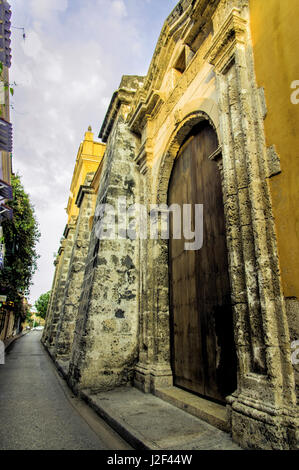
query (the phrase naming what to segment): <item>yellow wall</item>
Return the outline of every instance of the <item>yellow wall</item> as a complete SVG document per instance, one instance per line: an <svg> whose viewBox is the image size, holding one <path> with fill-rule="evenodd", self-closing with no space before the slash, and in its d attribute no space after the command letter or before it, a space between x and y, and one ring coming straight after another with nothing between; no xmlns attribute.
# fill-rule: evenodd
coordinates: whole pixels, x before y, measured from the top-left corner
<svg viewBox="0 0 299 470"><path fill-rule="evenodd" d="M11 184L11 174L12 170L11 165L11 154L7 152L2 151L0 154L0 178L9 184ZM9 90L4 90L4 99L5 105L0 105L0 117L6 121L10 122L10 97ZM9 69L4 66L2 75L2 79L0 82L0 86L3 87L5 83L9 83Z"/></svg>
<svg viewBox="0 0 299 470"><path fill-rule="evenodd" d="M298 135L299 115L299 104L295 105L291 103L291 83L295 80L299 80L299 55L298 51L299 37L298 19L299 15L299 0L250 0L251 27L254 51L256 73L258 85L264 87L268 112L265 122L266 137L268 146L274 144L281 161L281 174L275 176L270 179L270 188L272 196L278 243L284 293L286 297L299 297L299 139Z"/></svg>
<svg viewBox="0 0 299 470"><path fill-rule="evenodd" d="M85 133L85 137L79 148L70 189L70 195L67 208L68 222L69 223L72 216L78 216L79 210L75 203L80 186L84 183L87 173L92 172L96 172L105 152L105 144L98 142L94 142L94 135L91 130L91 128Z"/></svg>
<svg viewBox="0 0 299 470"><path fill-rule="evenodd" d="M3 329L2 330L0 333L0 340L2 341L6 341L4 340L8 339L13 336L14 326L15 317L13 312L4 310L4 311L6 315Z"/></svg>

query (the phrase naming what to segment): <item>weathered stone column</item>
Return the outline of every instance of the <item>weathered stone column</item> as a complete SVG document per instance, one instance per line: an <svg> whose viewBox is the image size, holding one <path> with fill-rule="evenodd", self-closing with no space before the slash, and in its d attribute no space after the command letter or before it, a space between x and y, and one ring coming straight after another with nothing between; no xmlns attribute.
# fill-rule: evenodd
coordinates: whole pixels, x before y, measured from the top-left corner
<svg viewBox="0 0 299 470"><path fill-rule="evenodd" d="M124 230L120 238L116 230L116 238L109 239L100 237L101 227L106 230L110 224L102 219L102 204L109 204L115 211L115 222L118 230L124 223L124 217L118 213L118 198L123 198L124 204L128 206L138 202L139 176L134 159L137 152L138 139L129 129L126 123L126 118L130 110L130 103L142 79L138 77L130 77L125 76L122 80L119 90L114 94L100 134L104 142L109 137L107 145L87 260L70 364L68 381L76 392L85 387L97 390L109 389L127 382L131 380L138 353L137 343L138 323L138 272L139 256L138 241L127 238Z"/></svg>
<svg viewBox="0 0 299 470"><path fill-rule="evenodd" d="M56 338L57 327L61 312L62 302L63 302L65 286L69 267L70 259L72 251L74 241L74 237L76 225L76 219L72 217L71 221L66 227L64 234L65 238L63 255L61 261L60 273L59 278L57 282L57 286L52 308L52 317L49 332L48 338L47 345L52 348L55 344Z"/></svg>
<svg viewBox="0 0 299 470"><path fill-rule="evenodd" d="M169 317L168 288L168 241L160 239L160 235L157 240L151 240L150 225L148 225L147 240L140 240L140 262L139 313L139 361L135 368L134 385L145 392L154 392L158 388L170 387L173 383L173 377L170 362L170 330ZM150 213L151 204L160 204L165 202L156 199L157 195L153 183L154 179L152 171L146 163L152 160L152 154L151 139L147 139L144 143L136 158L140 172L140 202L145 205ZM159 213L157 223L161 230L161 214Z"/></svg>
<svg viewBox="0 0 299 470"><path fill-rule="evenodd" d="M272 172L268 165L264 133L262 106L256 84L250 36L248 2L232 2L240 7L227 12L225 3L213 18L215 35L212 46L207 56L210 63L214 65L217 77L217 89L222 141L223 187L232 293L234 307L235 339L239 363L238 390L228 399L233 438L245 448L284 449L295 448L298 444L298 423L293 372L291 362L290 338L281 284L276 240L270 195L267 180ZM228 18L223 23L223 16L225 12Z"/></svg>
<svg viewBox="0 0 299 470"><path fill-rule="evenodd" d="M57 277L58 265L58 259L56 258L54 262L55 270L52 285L50 297L47 309L47 311L45 319L45 324L42 336L41 343L45 344L48 334L48 332L50 324L50 314L52 307L53 300Z"/></svg>
<svg viewBox="0 0 299 470"><path fill-rule="evenodd" d="M79 305L86 260L90 238L89 220L93 216L96 199L96 196L91 185L94 173L88 173L84 183L80 188L77 198L76 203L80 210L77 221L71 258L69 266L69 270L65 286L65 291L60 318L57 328L56 342L55 349L55 354L57 358L69 359L74 336L74 332Z"/></svg>
<svg viewBox="0 0 299 470"><path fill-rule="evenodd" d="M55 269L54 277L52 285L50 300L48 305L47 312L44 329L42 337L42 343L47 346L48 346L49 335L53 319L53 306L55 305L57 292L57 287L60 278L64 249L65 243L65 239L61 243L56 260L54 261Z"/></svg>

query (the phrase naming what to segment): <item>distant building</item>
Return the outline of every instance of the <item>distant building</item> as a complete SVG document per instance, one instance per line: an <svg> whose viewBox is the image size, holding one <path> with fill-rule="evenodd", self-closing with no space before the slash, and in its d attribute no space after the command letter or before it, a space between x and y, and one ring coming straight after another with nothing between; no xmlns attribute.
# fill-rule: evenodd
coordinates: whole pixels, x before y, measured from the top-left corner
<svg viewBox="0 0 299 470"><path fill-rule="evenodd" d="M102 166L102 161L105 150L105 144L94 141L94 135L90 126L82 142L79 147L70 188L70 194L66 211L68 218L56 259L54 263L56 267L47 314L48 321L44 333L44 341L56 348L59 355L69 354L72 345L76 318L84 272L85 264L89 242L90 230L95 208L97 192ZM72 265L72 269L69 273L69 265Z"/></svg>
<svg viewBox="0 0 299 470"><path fill-rule="evenodd" d="M146 77L124 76L112 99L99 135L106 147L97 181L97 203L88 229L89 210L82 206L79 213L85 225L82 238L70 237L71 219L61 249L73 254L62 261L62 251L58 261L43 341L53 356L67 372L68 383L77 394L86 389L96 392L130 384L185 409L195 401L203 419L230 432L235 442L248 449L299 449L298 399L299 281L299 158L298 154L299 88L298 22L299 0L180 0L165 22ZM196 224L195 204L203 206L203 220L199 228L203 235L200 249L187 250L185 244L191 236L152 237L147 230L144 237L130 237L119 208L123 199L127 208L135 204L145 208L140 225L149 218L152 204L160 207L156 220L160 229L169 206L176 205L181 212L185 203L193 207L189 222ZM102 237L103 231L111 228L111 221L103 217L103 206L108 204L117 214L118 237ZM78 205L91 186L87 180L77 198ZM86 257L78 259L76 253L83 244ZM79 282L71 283L77 270L81 273Z"/></svg>
<svg viewBox="0 0 299 470"><path fill-rule="evenodd" d="M6 200L12 199L12 190L10 185L12 168L11 158L12 146L12 126L10 122L9 79L9 69L11 65L11 50L10 46L11 24L10 20L11 16L11 12L10 5L5 0L0 0L0 270L3 266L4 262L5 248L3 238L2 224L7 218L12 219L12 210L6 204Z"/></svg>
<svg viewBox="0 0 299 470"><path fill-rule="evenodd" d="M0 296L0 340L4 341L13 337L20 333L22 331L24 322L25 322L28 309L28 303L26 298L22 297L19 308L16 315L14 307L14 303L10 301L4 300L6 296Z"/></svg>
<svg viewBox="0 0 299 470"><path fill-rule="evenodd" d="M12 168L12 126L10 122L10 112L9 69L11 65L11 49L10 45L11 27L11 11L9 3L4 0L0 0L0 269L4 267L5 249L2 224L8 219L13 217L11 208L5 203L12 198L11 178ZM16 319L12 311L12 305L6 302L6 295L0 296L0 339L4 340L12 336L20 327L19 320Z"/></svg>

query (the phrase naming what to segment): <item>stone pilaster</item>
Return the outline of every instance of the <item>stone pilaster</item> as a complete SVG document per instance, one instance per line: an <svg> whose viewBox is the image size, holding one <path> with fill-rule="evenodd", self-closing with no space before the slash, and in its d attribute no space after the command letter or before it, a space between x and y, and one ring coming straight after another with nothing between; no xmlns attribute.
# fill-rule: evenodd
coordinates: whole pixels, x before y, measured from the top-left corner
<svg viewBox="0 0 299 470"><path fill-rule="evenodd" d="M291 361L290 339L285 306L282 292L276 240L267 176L269 174L267 152L264 134L262 105L256 84L250 35L248 1L229 2L241 8L233 7L223 23L218 20L225 11L225 5L214 17L215 36L207 58L215 67L222 142L223 186L232 295L234 307L235 339L239 362L238 389L228 400L233 438L245 448L284 449L295 448L298 444L298 415L295 407L294 378Z"/></svg>
<svg viewBox="0 0 299 470"><path fill-rule="evenodd" d="M80 188L77 199L77 205L79 208L79 213L77 221L72 252L70 260L68 274L65 286L65 290L62 308L57 330L55 352L57 359L63 358L65 360L69 360L73 340L79 305L86 260L90 237L90 233L89 222L94 213L95 200L96 196L91 185L94 173L88 173L84 183Z"/></svg>
<svg viewBox="0 0 299 470"><path fill-rule="evenodd" d="M49 331L47 343L48 347L54 347L56 339L57 327L60 317L61 311L64 295L65 287L73 245L74 241L74 237L76 225L76 221L73 217L70 222L67 226L64 233L65 237L64 244L64 249L59 270L60 271L55 294L55 298L53 299L52 310L52 316Z"/></svg>
<svg viewBox="0 0 299 470"><path fill-rule="evenodd" d="M48 306L47 311L45 322L45 325L42 337L42 343L47 346L49 345L48 343L53 317L53 306L55 305L57 293L57 286L59 282L60 277L63 257L65 244L65 240L62 240L58 253L57 257L54 263L55 267L54 279L53 280L51 292L50 299Z"/></svg>
<svg viewBox="0 0 299 470"><path fill-rule="evenodd" d="M126 119L138 77L124 77L119 90L113 97L101 132L104 139L109 138L107 145L87 260L70 364L68 381L74 390L89 388L96 390L102 390L126 383L131 380L138 353L137 344L138 322L138 271L139 259L138 240L130 240L123 231L120 239L117 231L124 222L123 216L118 213L119 198L123 198L127 207L137 202L137 196L139 190L138 173L134 160L138 139L129 129L126 123ZM107 239L100 235L101 228L108 229L109 222L103 220L103 204L109 205L115 212L116 238Z"/></svg>

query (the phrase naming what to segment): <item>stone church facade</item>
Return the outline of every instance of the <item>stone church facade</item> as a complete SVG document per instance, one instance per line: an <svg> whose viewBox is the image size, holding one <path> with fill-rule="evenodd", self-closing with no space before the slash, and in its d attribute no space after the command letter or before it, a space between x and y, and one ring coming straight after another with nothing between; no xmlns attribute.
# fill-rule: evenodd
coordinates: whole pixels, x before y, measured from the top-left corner
<svg viewBox="0 0 299 470"><path fill-rule="evenodd" d="M289 128L272 130L271 123L277 119L274 83L267 87L264 61L270 66L283 47L276 37L273 5L259 9L256 0L181 0L164 23L147 76L124 76L111 101L99 135L106 147L104 156L93 171L86 173L74 196L78 210L75 217L70 217L59 251L43 342L57 363L63 368L69 384L76 393L88 388L93 391L109 390L122 385L131 385L169 401L176 388L199 395L207 404L201 417L231 432L233 439L244 448L273 449L298 449L298 367L294 345L298 339L299 289L297 208L291 206L298 197L293 177L298 175L295 134L291 129L297 121L298 108L289 101L280 104L281 119L288 118ZM130 239L123 230L125 221L118 215L119 236L115 239L98 237L103 224L101 207L108 204L118 212L120 201L146 207L148 216L152 205L158 205L161 210L157 215L158 225L163 224L162 210L170 203L203 203L204 236L202 250L184 253L176 240L147 236ZM213 402L225 409L225 423L220 425L213 413ZM273 58L266 54L267 37L272 35ZM286 54L284 67L289 71L296 58ZM292 255L284 248L287 243L292 249ZM262 25L269 22L266 36Z"/></svg>

